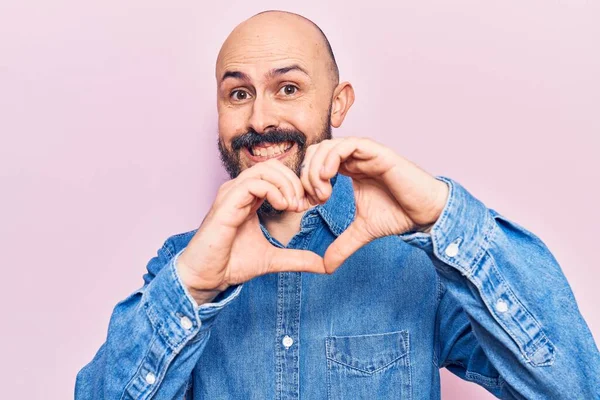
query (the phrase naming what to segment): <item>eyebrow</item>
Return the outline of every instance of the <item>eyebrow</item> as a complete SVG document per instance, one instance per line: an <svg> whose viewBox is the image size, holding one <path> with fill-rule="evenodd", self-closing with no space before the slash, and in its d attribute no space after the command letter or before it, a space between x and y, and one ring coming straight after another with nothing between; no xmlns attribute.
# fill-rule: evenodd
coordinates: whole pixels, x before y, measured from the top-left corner
<svg viewBox="0 0 600 400"><path fill-rule="evenodd" d="M221 82L228 78L234 78L249 81L250 79L248 75L240 71L226 71L223 76L221 80Z"/></svg>
<svg viewBox="0 0 600 400"><path fill-rule="evenodd" d="M301 72L307 76L309 76L308 72L303 68L296 64L285 67L273 69L267 73L267 76L272 77L283 75L291 71L297 71ZM229 78L233 78L248 81L250 81L250 77L243 72L239 71L226 71L223 75L221 79L221 84L225 80Z"/></svg>
<svg viewBox="0 0 600 400"><path fill-rule="evenodd" d="M274 69L269 72L268 75L272 77L285 74L291 71L299 71L308 76L309 76L308 72L297 64L295 64L290 66L279 68Z"/></svg>

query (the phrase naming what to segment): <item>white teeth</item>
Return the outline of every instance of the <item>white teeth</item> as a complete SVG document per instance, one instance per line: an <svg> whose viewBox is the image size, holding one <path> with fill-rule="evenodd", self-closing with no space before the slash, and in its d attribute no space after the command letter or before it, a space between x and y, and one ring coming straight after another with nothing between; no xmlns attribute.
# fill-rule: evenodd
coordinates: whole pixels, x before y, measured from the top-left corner
<svg viewBox="0 0 600 400"><path fill-rule="evenodd" d="M254 147L249 150L253 156L272 158L271 157L280 155L288 150L293 146L293 142L284 142L286 143L274 144L267 147Z"/></svg>

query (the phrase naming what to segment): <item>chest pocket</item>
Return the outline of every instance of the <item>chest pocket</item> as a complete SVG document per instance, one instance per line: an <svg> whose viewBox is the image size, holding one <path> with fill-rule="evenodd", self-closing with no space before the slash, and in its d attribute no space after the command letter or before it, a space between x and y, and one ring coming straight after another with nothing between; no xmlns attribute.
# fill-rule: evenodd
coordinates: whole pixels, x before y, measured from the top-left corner
<svg viewBox="0 0 600 400"><path fill-rule="evenodd" d="M351 336L330 336L326 338L326 343L328 396L328 400L353 399L397 399L410 400L412 396L409 342L409 335L407 330L393 332Z"/></svg>

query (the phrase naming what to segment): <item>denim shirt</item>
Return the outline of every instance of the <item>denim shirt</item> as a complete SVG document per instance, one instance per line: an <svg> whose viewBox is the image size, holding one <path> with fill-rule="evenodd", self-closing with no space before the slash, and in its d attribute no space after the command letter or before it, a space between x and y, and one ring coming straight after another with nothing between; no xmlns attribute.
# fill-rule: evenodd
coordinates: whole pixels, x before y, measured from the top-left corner
<svg viewBox="0 0 600 400"><path fill-rule="evenodd" d="M438 175L451 189L441 215L429 233L413 232L377 239L358 250L332 275L289 272L265 275L223 291L210 303L198 306L183 286L174 265L196 230L171 236L148 263L143 286L116 305L110 321L107 338L92 361L78 373L75 391L76 399L330 399L440 399L440 368L444 367L464 379L482 386L498 397L510 399L600 399L600 354L557 261L537 236L485 206L456 181ZM289 243L287 248L308 249L322 256L331 242L353 222L355 207L352 184L349 177L336 175L332 196L327 202L304 213L300 230ZM274 246L283 247L263 226L263 233Z"/></svg>

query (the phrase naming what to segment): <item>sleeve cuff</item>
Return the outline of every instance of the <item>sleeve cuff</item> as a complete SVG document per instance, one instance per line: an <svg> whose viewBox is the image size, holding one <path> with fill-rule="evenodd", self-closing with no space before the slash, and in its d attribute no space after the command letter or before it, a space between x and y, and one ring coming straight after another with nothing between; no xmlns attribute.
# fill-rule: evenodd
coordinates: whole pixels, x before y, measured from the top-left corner
<svg viewBox="0 0 600 400"><path fill-rule="evenodd" d="M488 245L488 239L494 227L493 219L485 205L474 197L459 183L447 177L437 176L436 179L445 182L449 187L449 194L441 215L428 233L420 232L409 232L399 235L402 240L435 255L436 258L460 271L464 275L470 275L478 260L483 256Z"/></svg>
<svg viewBox="0 0 600 400"><path fill-rule="evenodd" d="M198 306L183 284L177 272L176 263L178 256L183 252L184 248L174 255L151 282L144 294L143 305L153 326L174 351L181 348L187 342L202 332L209 330L220 310L238 296L243 285L237 285L230 287L215 298L213 302Z"/></svg>

